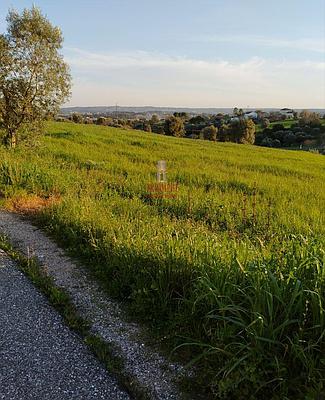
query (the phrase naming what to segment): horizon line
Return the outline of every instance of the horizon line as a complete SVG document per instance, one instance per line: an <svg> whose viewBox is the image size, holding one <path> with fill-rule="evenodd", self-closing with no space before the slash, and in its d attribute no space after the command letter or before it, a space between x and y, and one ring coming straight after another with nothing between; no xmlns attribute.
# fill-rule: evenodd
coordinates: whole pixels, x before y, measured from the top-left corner
<svg viewBox="0 0 325 400"><path fill-rule="evenodd" d="M238 105L239 106L175 106L165 105L161 106L153 105L124 105L112 104L110 105L65 105L61 107L61 109L66 108L100 108L104 107L109 108L171 108L194 109L232 109L236 108L247 109L256 109L254 110L263 109L281 109L285 108L294 109L306 109L325 110L325 105L322 107L317 106L299 107L287 106L289 105L281 106L270 106L264 107L246 106L246 107Z"/></svg>

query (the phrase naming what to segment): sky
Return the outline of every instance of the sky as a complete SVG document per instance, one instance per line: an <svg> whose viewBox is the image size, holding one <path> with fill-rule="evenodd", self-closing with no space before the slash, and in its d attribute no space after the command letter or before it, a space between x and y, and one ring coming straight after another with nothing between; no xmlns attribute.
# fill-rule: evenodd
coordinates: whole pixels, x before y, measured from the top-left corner
<svg viewBox="0 0 325 400"><path fill-rule="evenodd" d="M119 105L124 106L225 107L259 108L264 107L325 108L325 0L319 0L145 0L35 0L0 0L0 33L6 30L6 17L9 7L19 10L36 4L53 24L61 28L64 38L63 55L70 66L73 79L72 97L67 105L74 106Z"/></svg>

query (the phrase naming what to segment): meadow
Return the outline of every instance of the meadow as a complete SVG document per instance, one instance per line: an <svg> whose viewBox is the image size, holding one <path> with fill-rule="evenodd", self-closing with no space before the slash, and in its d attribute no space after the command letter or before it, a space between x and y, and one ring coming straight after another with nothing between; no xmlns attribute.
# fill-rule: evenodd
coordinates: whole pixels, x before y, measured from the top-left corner
<svg viewBox="0 0 325 400"><path fill-rule="evenodd" d="M198 140L180 139L142 132L70 123L49 123L38 148L0 149L0 188L3 207L26 212L34 211L33 204L41 204L37 212L37 220L60 242L73 253L87 260L90 269L106 288L109 294L126 302L133 315L147 323L155 334L179 356L196 366L198 378L207 395L215 398L240 399L256 398L283 399L314 398L325 389L325 184L325 157L317 154L226 143L214 143ZM148 186L156 180L156 164L158 160L167 160L168 182L178 184L177 198L153 198L148 195Z"/></svg>
<svg viewBox="0 0 325 400"><path fill-rule="evenodd" d="M285 129L290 128L298 123L297 119L286 119L288 120L281 121L271 122L269 128L271 128L275 125L282 124ZM257 134L262 131L263 131L261 124L257 124L256 126L256 130ZM321 119L320 120L320 124L324 126L325 124L325 119L323 118Z"/></svg>

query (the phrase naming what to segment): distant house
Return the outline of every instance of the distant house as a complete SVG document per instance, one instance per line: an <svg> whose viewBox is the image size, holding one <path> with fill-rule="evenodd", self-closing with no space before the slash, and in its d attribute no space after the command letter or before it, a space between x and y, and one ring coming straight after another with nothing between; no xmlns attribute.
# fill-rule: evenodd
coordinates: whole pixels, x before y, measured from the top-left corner
<svg viewBox="0 0 325 400"><path fill-rule="evenodd" d="M257 120L258 118L258 113L255 111L248 111L243 114L243 118L248 119ZM238 116L234 116L229 119L233 122L234 121L238 121L239 119L239 117Z"/></svg>
<svg viewBox="0 0 325 400"><path fill-rule="evenodd" d="M231 117L230 120L231 122L238 121L239 121L239 117L235 116Z"/></svg>
<svg viewBox="0 0 325 400"><path fill-rule="evenodd" d="M279 111L279 113L284 116L285 116L286 119L294 119L295 113L296 112L292 109L286 108L284 108Z"/></svg>
<svg viewBox="0 0 325 400"><path fill-rule="evenodd" d="M249 112L245 112L245 118L254 119L252 120L258 119L258 113L255 111L247 111Z"/></svg>

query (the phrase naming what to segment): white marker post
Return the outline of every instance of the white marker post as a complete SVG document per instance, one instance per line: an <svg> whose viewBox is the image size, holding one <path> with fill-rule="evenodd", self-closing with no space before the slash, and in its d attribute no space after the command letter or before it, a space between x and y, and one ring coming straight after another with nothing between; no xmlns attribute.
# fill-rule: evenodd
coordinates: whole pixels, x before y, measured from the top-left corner
<svg viewBox="0 0 325 400"><path fill-rule="evenodd" d="M160 182L167 182L166 166L166 162L165 160L161 160L157 162L157 181Z"/></svg>

